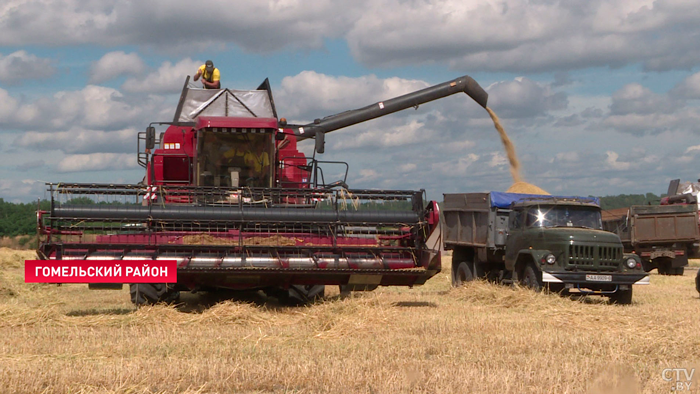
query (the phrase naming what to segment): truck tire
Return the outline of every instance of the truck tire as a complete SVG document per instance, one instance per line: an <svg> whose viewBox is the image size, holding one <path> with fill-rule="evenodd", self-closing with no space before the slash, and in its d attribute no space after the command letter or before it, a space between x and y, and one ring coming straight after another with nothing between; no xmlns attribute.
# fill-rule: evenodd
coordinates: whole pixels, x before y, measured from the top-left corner
<svg viewBox="0 0 700 394"><path fill-rule="evenodd" d="M684 274L684 267L682 266L680 267L678 267L672 268L672 275L679 276L683 276Z"/></svg>
<svg viewBox="0 0 700 394"><path fill-rule="evenodd" d="M699 269L695 279L696 289L700 294L700 269Z"/></svg>
<svg viewBox="0 0 700 394"><path fill-rule="evenodd" d="M530 288L536 291L541 291L543 287L542 282L541 273L531 263L527 264L523 271L523 275L521 283L524 287Z"/></svg>
<svg viewBox="0 0 700 394"><path fill-rule="evenodd" d="M130 294L132 303L137 306L146 305L152 305L160 302L164 302L168 303L175 302L179 299L179 291L175 291L166 284L161 283L157 284L137 283L139 284L130 284Z"/></svg>
<svg viewBox="0 0 700 394"><path fill-rule="evenodd" d="M457 267L456 271L452 275L453 283L453 287L458 287L462 286L466 283L473 280L474 278L472 271L467 262L460 262Z"/></svg>
<svg viewBox="0 0 700 394"><path fill-rule="evenodd" d="M624 305L628 305L632 303L633 290L631 286L628 290L619 290L609 296L610 302L614 304Z"/></svg>
<svg viewBox="0 0 700 394"><path fill-rule="evenodd" d="M668 258L662 258L664 259L659 259L658 266L658 273L661 275L679 275L678 270L672 266L672 260ZM681 276L683 271L680 271Z"/></svg>

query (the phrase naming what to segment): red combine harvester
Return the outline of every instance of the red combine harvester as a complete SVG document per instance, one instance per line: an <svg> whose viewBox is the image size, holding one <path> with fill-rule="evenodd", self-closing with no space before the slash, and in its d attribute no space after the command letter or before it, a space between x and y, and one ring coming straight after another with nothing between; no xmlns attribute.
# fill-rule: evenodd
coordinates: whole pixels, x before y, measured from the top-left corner
<svg viewBox="0 0 700 394"><path fill-rule="evenodd" d="M97 184L46 184L51 197L51 210L37 213L41 241L38 254L44 260L114 260L116 265L122 260L177 260L177 284L130 284L131 298L136 305L175 299L182 290L259 289L284 301L307 302L323 295L324 285L338 285L345 291L371 290L379 286L419 286L441 270L438 204L425 201L424 191L382 190L355 190L346 188L347 163L317 160L316 154L324 153L324 134L463 91L485 108L488 95L471 77L466 76L365 107L322 118L305 125L292 125L278 117L268 80L253 91L193 89L185 82L173 122L152 123L138 138L138 162L147 172L141 184L125 185ZM306 157L297 148L298 141L315 138L314 156ZM155 125L168 125L157 143ZM111 284L93 284L91 288L122 288Z"/></svg>

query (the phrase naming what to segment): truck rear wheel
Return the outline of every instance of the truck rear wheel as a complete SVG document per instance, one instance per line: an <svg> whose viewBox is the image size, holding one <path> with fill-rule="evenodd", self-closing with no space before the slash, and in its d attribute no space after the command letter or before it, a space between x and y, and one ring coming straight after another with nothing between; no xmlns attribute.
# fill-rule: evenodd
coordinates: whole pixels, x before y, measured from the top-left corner
<svg viewBox="0 0 700 394"><path fill-rule="evenodd" d="M460 262L457 267L456 271L452 275L453 283L453 287L459 287L463 285L467 282L472 281L474 278L472 271L467 263L468 262Z"/></svg>
<svg viewBox="0 0 700 394"><path fill-rule="evenodd" d="M523 277L521 281L521 284L526 287L530 288L536 291L541 291L543 286L542 285L542 281L540 272L531 264L527 264L523 272Z"/></svg>
<svg viewBox="0 0 700 394"><path fill-rule="evenodd" d="M179 297L179 291L176 291L166 284L158 283L160 284L137 283L139 284L130 284L130 294L132 303L138 306L145 305L152 305L161 302L175 302Z"/></svg>
<svg viewBox="0 0 700 394"><path fill-rule="evenodd" d="M672 259L668 258L664 258L659 260L658 265L658 273L661 275L665 275L678 276L683 275L684 271L684 266L678 267L673 267Z"/></svg>
<svg viewBox="0 0 700 394"><path fill-rule="evenodd" d="M622 305L628 305L632 303L633 290L631 286L628 290L619 290L609 296L611 303Z"/></svg>

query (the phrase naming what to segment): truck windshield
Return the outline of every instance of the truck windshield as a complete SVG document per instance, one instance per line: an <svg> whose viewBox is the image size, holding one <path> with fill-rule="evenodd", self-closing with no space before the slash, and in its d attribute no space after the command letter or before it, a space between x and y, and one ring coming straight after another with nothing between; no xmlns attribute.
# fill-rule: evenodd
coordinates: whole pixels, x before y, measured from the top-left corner
<svg viewBox="0 0 700 394"><path fill-rule="evenodd" d="M537 206L529 209L527 215L526 226L531 227L582 227L596 229L602 229L602 220L600 211L596 209L588 207L564 206Z"/></svg>

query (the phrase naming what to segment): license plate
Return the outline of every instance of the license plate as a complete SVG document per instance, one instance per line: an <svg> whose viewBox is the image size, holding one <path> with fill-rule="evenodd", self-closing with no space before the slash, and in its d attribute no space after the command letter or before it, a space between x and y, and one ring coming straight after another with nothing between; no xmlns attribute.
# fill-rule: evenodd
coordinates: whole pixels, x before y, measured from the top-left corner
<svg viewBox="0 0 700 394"><path fill-rule="evenodd" d="M586 276L586 280L588 281L603 282L611 282L612 280L612 276L610 275L599 275L587 274Z"/></svg>

